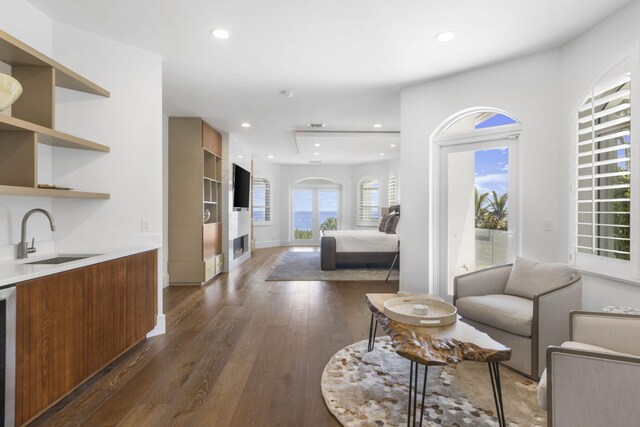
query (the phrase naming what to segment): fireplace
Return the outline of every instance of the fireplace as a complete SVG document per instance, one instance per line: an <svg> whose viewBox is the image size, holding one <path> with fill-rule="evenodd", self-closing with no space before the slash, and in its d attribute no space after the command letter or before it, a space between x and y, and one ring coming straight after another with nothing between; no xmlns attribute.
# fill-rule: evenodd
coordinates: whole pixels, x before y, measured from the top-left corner
<svg viewBox="0 0 640 427"><path fill-rule="evenodd" d="M248 235L244 235L237 238L233 239L233 259L235 259L239 257L245 253L248 249Z"/></svg>

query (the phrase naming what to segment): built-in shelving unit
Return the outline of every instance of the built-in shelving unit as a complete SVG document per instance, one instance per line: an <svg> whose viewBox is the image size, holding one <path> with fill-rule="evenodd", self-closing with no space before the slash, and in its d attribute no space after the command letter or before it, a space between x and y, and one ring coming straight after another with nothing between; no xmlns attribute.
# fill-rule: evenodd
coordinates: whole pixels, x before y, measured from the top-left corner
<svg viewBox="0 0 640 427"><path fill-rule="evenodd" d="M187 118L171 117L169 121L169 274L171 283L177 284L188 283L203 283L223 271L222 238L222 148L221 135L200 118Z"/></svg>
<svg viewBox="0 0 640 427"><path fill-rule="evenodd" d="M110 96L109 92L43 54L4 32L0 30L0 61L11 66L11 73L22 85L24 94L11 106L11 116L0 114L0 194L11 195L97 199L107 199L111 196L105 193L38 188L38 145L42 144L57 147L86 150L109 153L110 147L55 130L55 87L61 87L106 97Z"/></svg>

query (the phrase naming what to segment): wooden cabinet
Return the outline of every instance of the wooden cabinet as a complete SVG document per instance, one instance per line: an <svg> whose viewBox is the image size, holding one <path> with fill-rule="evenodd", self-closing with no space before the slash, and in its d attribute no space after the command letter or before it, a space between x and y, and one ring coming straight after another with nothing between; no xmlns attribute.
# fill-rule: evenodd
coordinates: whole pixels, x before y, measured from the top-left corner
<svg viewBox="0 0 640 427"><path fill-rule="evenodd" d="M83 318L84 340L84 346L86 351L84 356L85 372L95 372L122 352L127 348L125 332L125 305L128 306L128 300L125 299L128 289L126 281L126 258L122 258L90 266L84 269L83 303L84 314Z"/></svg>
<svg viewBox="0 0 640 427"><path fill-rule="evenodd" d="M154 328L156 322L157 304L157 250L131 256L126 258L126 320L126 347L133 345L144 338L149 331Z"/></svg>
<svg viewBox="0 0 640 427"><path fill-rule="evenodd" d="M157 251L151 251L16 284L16 425L20 425L41 413L143 338L154 327L157 310Z"/></svg>
<svg viewBox="0 0 640 427"><path fill-rule="evenodd" d="M172 117L169 121L169 274L171 283L204 283L222 271L215 268L216 262L211 260L215 257L222 256L222 150L221 135L200 118Z"/></svg>
<svg viewBox="0 0 640 427"><path fill-rule="evenodd" d="M85 351L83 327L83 290L84 272L79 269L18 284L16 291L16 425L20 425L39 413L82 382L85 377Z"/></svg>

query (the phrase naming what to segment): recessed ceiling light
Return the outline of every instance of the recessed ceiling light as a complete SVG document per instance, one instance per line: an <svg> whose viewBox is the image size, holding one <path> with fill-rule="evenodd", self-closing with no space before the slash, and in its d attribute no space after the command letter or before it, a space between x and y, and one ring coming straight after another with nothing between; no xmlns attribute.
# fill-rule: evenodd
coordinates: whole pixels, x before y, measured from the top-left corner
<svg viewBox="0 0 640 427"><path fill-rule="evenodd" d="M317 152L312 153L316 156L321 155L319 154L321 153Z"/></svg>
<svg viewBox="0 0 640 427"><path fill-rule="evenodd" d="M380 128L383 126L379 123L377 123L372 126L375 128Z"/></svg>
<svg viewBox="0 0 640 427"><path fill-rule="evenodd" d="M227 30L220 28L214 28L210 30L210 34L214 37L221 40L226 40L230 38L231 37L231 33Z"/></svg>
<svg viewBox="0 0 640 427"><path fill-rule="evenodd" d="M396 146L396 144L391 144L390 146L391 148L395 148Z"/></svg>
<svg viewBox="0 0 640 427"><path fill-rule="evenodd" d="M436 36L437 40L444 42L450 41L454 39L456 37L456 33L452 31L447 31L440 33Z"/></svg>
<svg viewBox="0 0 640 427"><path fill-rule="evenodd" d="M275 157L273 155L269 155L267 156L269 159L273 159Z"/></svg>
<svg viewBox="0 0 640 427"><path fill-rule="evenodd" d="M310 123L309 122L308 127L313 128L322 128L326 125L323 123Z"/></svg>
<svg viewBox="0 0 640 427"><path fill-rule="evenodd" d="M384 153L380 153L380 156L384 156L385 154Z"/></svg>
<svg viewBox="0 0 640 427"><path fill-rule="evenodd" d="M322 145L318 143L317 143L313 145L316 147L320 147Z"/></svg>
<svg viewBox="0 0 640 427"><path fill-rule="evenodd" d="M243 155L239 155L236 157L240 158L243 158Z"/></svg>
<svg viewBox="0 0 640 427"><path fill-rule="evenodd" d="M251 124L246 122L242 122L244 123L241 123L241 127L246 128L250 128L251 126Z"/></svg>

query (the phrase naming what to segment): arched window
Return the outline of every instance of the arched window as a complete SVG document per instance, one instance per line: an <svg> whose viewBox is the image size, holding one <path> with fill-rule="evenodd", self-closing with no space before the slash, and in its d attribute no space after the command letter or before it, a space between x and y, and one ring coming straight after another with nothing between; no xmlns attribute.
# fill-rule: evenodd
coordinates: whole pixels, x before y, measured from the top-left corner
<svg viewBox="0 0 640 427"><path fill-rule="evenodd" d="M630 167L632 159L637 159L632 139L631 88L631 72L622 72L618 74L594 86L577 113L575 187L575 263L579 267L609 274L630 277L637 276L637 254L633 253L634 244L632 236L636 235L634 228L635 205L638 199Z"/></svg>
<svg viewBox="0 0 640 427"><path fill-rule="evenodd" d="M265 178L261 178L253 177L253 220L257 223L266 223L270 222L270 207L271 203L270 190L270 182Z"/></svg>
<svg viewBox="0 0 640 427"><path fill-rule="evenodd" d="M380 186L378 180L373 178L365 178L358 183L358 196L357 219L358 225L363 225L367 226L372 225L377 225L380 217Z"/></svg>
<svg viewBox="0 0 640 427"><path fill-rule="evenodd" d="M394 174L388 178L388 205L391 206L397 205L397 178Z"/></svg>

